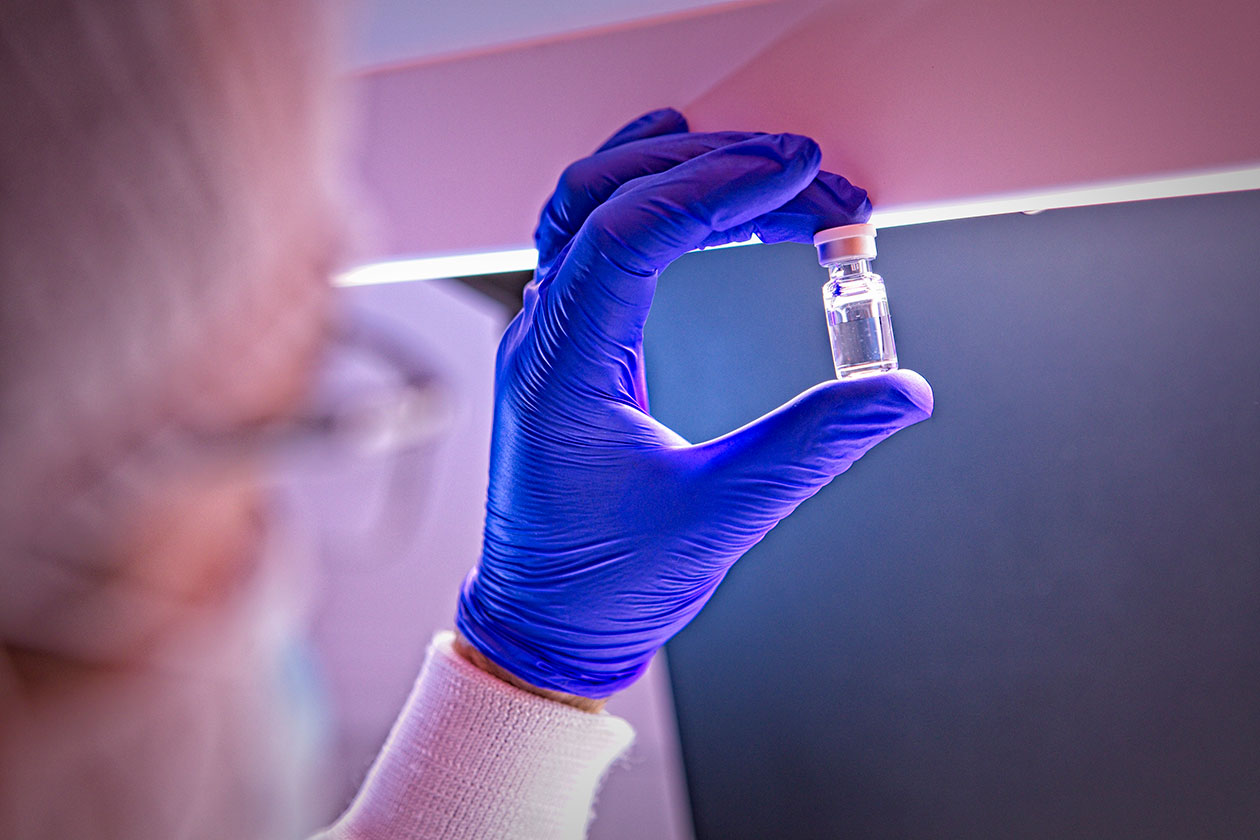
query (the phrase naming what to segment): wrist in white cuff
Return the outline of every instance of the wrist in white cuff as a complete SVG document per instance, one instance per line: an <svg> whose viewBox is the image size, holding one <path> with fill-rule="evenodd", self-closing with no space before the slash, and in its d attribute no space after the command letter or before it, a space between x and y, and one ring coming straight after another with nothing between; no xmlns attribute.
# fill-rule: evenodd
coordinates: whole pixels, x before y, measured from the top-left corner
<svg viewBox="0 0 1260 840"><path fill-rule="evenodd" d="M582 838L591 816L591 806L603 774L633 740L633 731L626 721L605 713L593 714L515 688L466 661L452 650L453 633L437 634L412 692L354 805L328 836L372 840L528 838Z"/></svg>

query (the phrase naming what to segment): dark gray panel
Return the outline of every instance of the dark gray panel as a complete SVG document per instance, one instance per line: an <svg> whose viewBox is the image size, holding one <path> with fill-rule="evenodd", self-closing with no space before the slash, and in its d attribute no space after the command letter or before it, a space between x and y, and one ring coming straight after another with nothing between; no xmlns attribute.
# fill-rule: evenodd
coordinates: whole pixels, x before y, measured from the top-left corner
<svg viewBox="0 0 1260 840"><path fill-rule="evenodd" d="M1233 838L1260 833L1260 192L959 221L884 231L878 239L902 364L922 372L936 388L936 417L885 442L773 532L738 565L703 614L669 646L670 659L698 833L701 838ZM831 374L819 288L824 278L807 246L781 244L689 255L665 272L648 329L649 376L655 413L694 441L740 425Z"/></svg>

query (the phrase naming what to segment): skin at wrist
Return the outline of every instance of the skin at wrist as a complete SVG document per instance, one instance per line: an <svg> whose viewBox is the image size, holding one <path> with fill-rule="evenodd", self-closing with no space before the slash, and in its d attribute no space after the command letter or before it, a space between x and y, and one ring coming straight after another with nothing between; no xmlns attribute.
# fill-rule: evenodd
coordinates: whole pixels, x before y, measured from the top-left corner
<svg viewBox="0 0 1260 840"><path fill-rule="evenodd" d="M589 713L600 713L607 703L606 699L591 698L549 690L535 686L512 674L487 658L467 641L460 633L456 632L453 648L457 654L470 663L489 674L517 688L540 697L562 703Z"/></svg>

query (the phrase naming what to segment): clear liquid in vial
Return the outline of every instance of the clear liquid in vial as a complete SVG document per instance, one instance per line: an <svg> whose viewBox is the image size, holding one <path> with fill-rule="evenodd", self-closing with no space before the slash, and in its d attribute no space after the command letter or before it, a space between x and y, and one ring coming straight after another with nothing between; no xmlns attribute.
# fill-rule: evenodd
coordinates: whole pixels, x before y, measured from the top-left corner
<svg viewBox="0 0 1260 840"><path fill-rule="evenodd" d="M828 301L827 320L836 375L840 379L848 379L895 370L898 366L887 299L883 295L838 296Z"/></svg>

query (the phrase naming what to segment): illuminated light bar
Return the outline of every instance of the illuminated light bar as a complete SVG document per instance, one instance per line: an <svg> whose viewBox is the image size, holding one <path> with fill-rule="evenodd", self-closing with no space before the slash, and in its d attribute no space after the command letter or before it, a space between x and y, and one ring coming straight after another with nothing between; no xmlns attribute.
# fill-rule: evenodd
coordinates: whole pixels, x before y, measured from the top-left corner
<svg viewBox="0 0 1260 840"><path fill-rule="evenodd" d="M941 203L916 205L877 211L870 221L880 228L884 228L1012 213L1037 213L1045 210L1260 189L1260 166L1224 169L1155 179L1140 179ZM336 277L333 282L340 287L483 275L532 270L537 266L537 251L533 248L387 261L359 267ZM715 247L726 248L759 243L755 239Z"/></svg>
<svg viewBox="0 0 1260 840"><path fill-rule="evenodd" d="M340 286L355 286L495 274L520 271L531 271L536 267L538 254L535 248L396 260L370 264L351 270L334 278L334 284Z"/></svg>
<svg viewBox="0 0 1260 840"><path fill-rule="evenodd" d="M988 198L908 206L875 212L871 220L878 228L901 226L1012 213L1036 214L1045 210L1221 193L1260 189L1260 166L1206 171L1192 174L1152 179L1139 179L1040 191L1031 191Z"/></svg>

